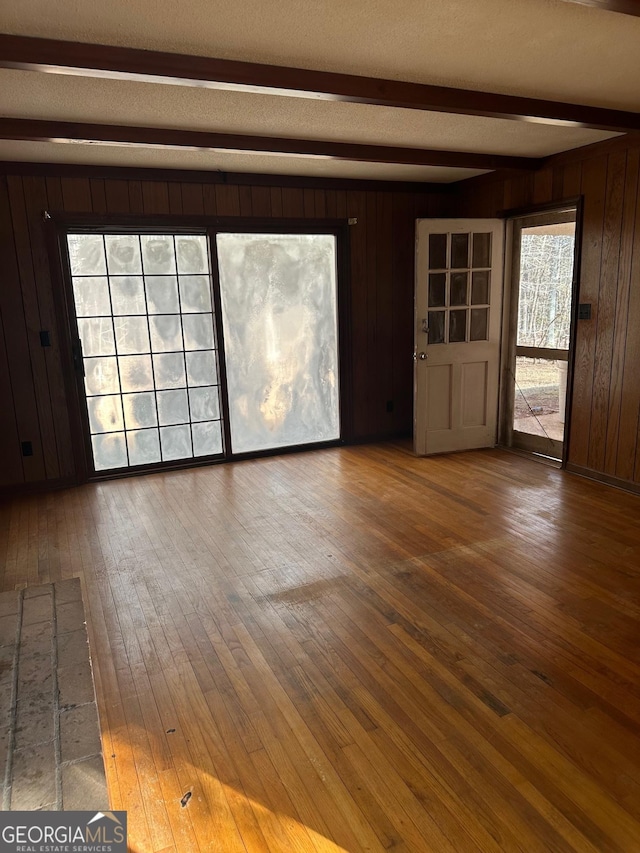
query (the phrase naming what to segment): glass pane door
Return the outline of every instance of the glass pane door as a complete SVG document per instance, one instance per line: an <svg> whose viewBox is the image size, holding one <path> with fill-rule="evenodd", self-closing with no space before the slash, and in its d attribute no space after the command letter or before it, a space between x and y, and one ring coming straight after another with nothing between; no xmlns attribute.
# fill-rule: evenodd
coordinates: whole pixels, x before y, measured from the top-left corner
<svg viewBox="0 0 640 853"><path fill-rule="evenodd" d="M565 424L567 373L570 338L575 240L575 210L526 219L515 232L519 237L519 267L517 301L517 319L513 381L513 396L512 445L556 458L562 459Z"/></svg>
<svg viewBox="0 0 640 853"><path fill-rule="evenodd" d="M211 281L207 237L196 234L119 234L69 233L67 239L78 333L80 340L88 423L95 471L109 471L196 458L220 456L223 451L220 406L218 361L211 293Z"/></svg>
<svg viewBox="0 0 640 853"><path fill-rule="evenodd" d="M234 454L336 440L340 435L338 380L337 294L336 287L336 236L326 234L278 234L218 233L216 237L224 334L231 444Z"/></svg>

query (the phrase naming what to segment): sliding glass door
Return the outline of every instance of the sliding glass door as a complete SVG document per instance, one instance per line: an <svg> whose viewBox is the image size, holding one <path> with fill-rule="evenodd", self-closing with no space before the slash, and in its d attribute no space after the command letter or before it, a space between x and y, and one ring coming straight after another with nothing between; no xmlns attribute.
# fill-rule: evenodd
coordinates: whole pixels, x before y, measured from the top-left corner
<svg viewBox="0 0 640 853"><path fill-rule="evenodd" d="M190 234L94 234L71 233L67 236L78 336L76 357L81 360L94 471L116 470L186 459L219 456L223 451L220 408L218 363L211 297L211 285L206 236Z"/></svg>
<svg viewBox="0 0 640 853"><path fill-rule="evenodd" d="M74 359L81 391L89 474L114 473L230 457L234 455L337 440L340 436L338 366L336 236L332 234L174 233L67 231L66 237L73 306Z"/></svg>
<svg viewBox="0 0 640 853"><path fill-rule="evenodd" d="M336 284L336 236L329 234L271 234L219 233L216 237L225 346L231 444L234 454L337 440L340 435L338 376L337 295Z"/></svg>

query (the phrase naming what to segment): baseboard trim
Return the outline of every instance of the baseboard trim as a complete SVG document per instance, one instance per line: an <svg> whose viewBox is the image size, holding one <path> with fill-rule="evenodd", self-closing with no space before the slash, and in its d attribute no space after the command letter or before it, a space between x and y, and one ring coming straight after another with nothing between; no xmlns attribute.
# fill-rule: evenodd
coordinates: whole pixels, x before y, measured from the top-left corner
<svg viewBox="0 0 640 853"><path fill-rule="evenodd" d="M71 477L65 478L58 478L50 480L40 480L35 482L31 482L0 486L0 501L5 501L37 494L46 493L72 487L78 484L76 479Z"/></svg>
<svg viewBox="0 0 640 853"><path fill-rule="evenodd" d="M625 491L640 495L640 483L637 483L596 471L587 467L576 465L567 461L565 468L567 472L606 484Z"/></svg>

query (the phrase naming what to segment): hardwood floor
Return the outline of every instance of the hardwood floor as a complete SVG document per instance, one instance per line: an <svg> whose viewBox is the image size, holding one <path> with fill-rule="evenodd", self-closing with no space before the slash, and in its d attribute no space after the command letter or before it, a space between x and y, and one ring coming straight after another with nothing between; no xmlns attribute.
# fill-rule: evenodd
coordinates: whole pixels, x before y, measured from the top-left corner
<svg viewBox="0 0 640 853"><path fill-rule="evenodd" d="M0 508L2 590L78 575L84 589L111 806L128 812L131 851L162 851L402 851L468 853L475 851L625 851L640 851L640 498L501 451L484 451L420 460L396 444L314 452L108 482L16 501Z"/></svg>

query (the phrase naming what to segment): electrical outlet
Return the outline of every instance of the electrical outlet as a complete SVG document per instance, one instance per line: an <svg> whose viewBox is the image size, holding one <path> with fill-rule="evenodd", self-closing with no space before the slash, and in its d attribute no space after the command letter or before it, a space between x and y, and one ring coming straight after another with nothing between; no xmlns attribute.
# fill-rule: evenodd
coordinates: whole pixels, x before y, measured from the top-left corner
<svg viewBox="0 0 640 853"><path fill-rule="evenodd" d="M591 309L592 307L590 303L580 303L578 307L578 320L591 320Z"/></svg>

